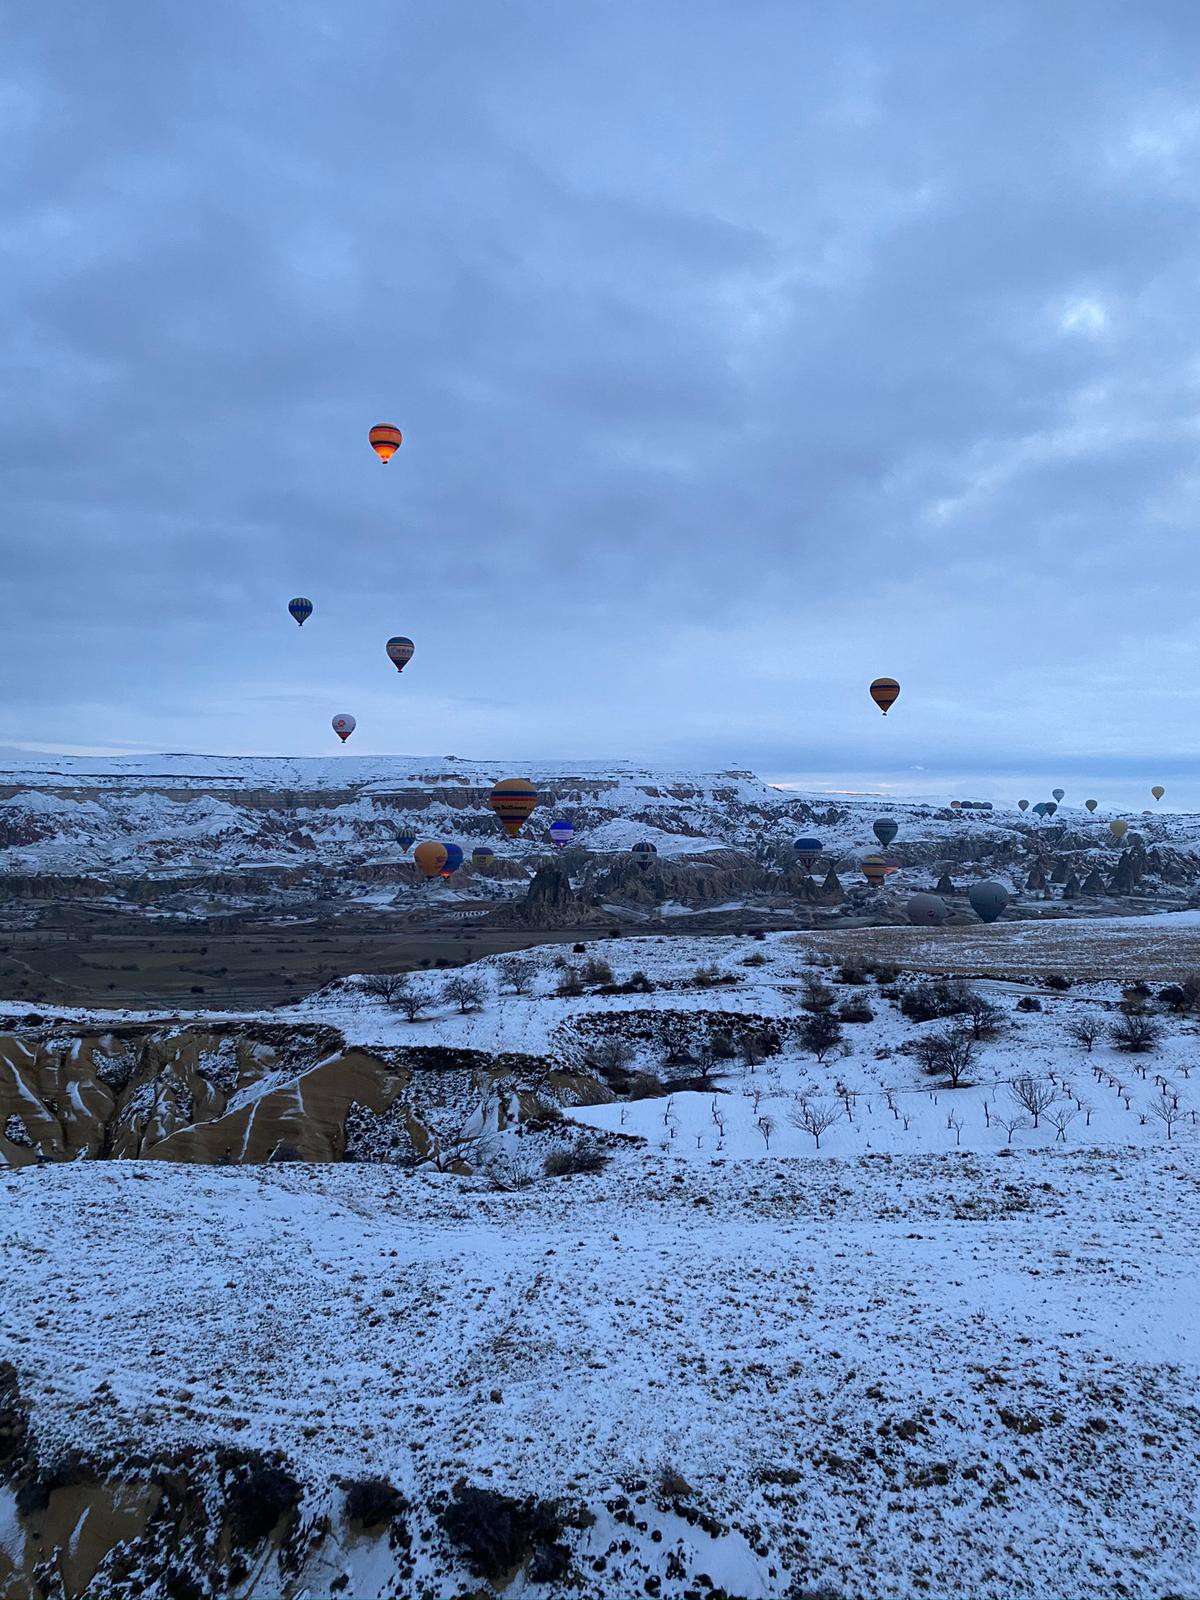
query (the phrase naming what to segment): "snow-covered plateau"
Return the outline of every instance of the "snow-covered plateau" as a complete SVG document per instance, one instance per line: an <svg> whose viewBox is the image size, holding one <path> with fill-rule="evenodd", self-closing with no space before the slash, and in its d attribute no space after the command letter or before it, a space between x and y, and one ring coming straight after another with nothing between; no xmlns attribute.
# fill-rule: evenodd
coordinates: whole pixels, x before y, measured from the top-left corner
<svg viewBox="0 0 1200 1600"><path fill-rule="evenodd" d="M282 1013L12 1011L0 1042L4 1356L0 1372L0 1596L252 1597L692 1596L1190 1600L1199 1592L1200 1328L1195 1302L1200 1232L1200 915L1189 913L958 930L959 965L927 955L937 931L890 928L718 937L599 938L402 978L343 978Z"/></svg>

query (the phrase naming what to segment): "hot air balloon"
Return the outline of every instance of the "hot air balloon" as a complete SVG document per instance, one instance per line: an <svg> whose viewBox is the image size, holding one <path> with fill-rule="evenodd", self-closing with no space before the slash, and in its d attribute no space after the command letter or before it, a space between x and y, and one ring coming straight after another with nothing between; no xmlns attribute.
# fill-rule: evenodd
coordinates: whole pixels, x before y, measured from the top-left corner
<svg viewBox="0 0 1200 1600"><path fill-rule="evenodd" d="M1022 799L1018 801L1018 809L1022 812L1026 811L1029 807L1030 802L1026 799Z"/></svg>
<svg viewBox="0 0 1200 1600"><path fill-rule="evenodd" d="M447 858L446 846L439 842L426 840L418 844L414 851L414 860L420 871L427 879L431 879L440 872Z"/></svg>
<svg viewBox="0 0 1200 1600"><path fill-rule="evenodd" d="M445 879L449 879L462 864L464 853L461 847L454 843L445 844L446 857L440 869L440 875Z"/></svg>
<svg viewBox="0 0 1200 1600"><path fill-rule="evenodd" d="M412 640L404 636L394 636L387 641L386 648L386 653L396 667L397 671L401 671L414 654L414 646Z"/></svg>
<svg viewBox="0 0 1200 1600"><path fill-rule="evenodd" d="M872 889L876 889L882 885L888 873L888 864L885 857L879 854L871 854L862 859L861 869L865 878Z"/></svg>
<svg viewBox="0 0 1200 1600"><path fill-rule="evenodd" d="M873 681L870 686L870 695L885 716L900 694L900 685L896 680L886 677L881 677Z"/></svg>
<svg viewBox="0 0 1200 1600"><path fill-rule="evenodd" d="M574 833L573 823L565 819L558 819L551 823L548 831L551 842L557 849L564 849L570 844Z"/></svg>
<svg viewBox="0 0 1200 1600"><path fill-rule="evenodd" d="M940 927L948 920L949 910L941 898L933 894L921 893L913 896L908 902L906 909L909 920L913 926L924 927Z"/></svg>
<svg viewBox="0 0 1200 1600"><path fill-rule="evenodd" d="M1052 796L1055 802L1060 802L1064 799L1065 791L1061 788L1056 788L1052 790Z"/></svg>
<svg viewBox="0 0 1200 1600"><path fill-rule="evenodd" d="M304 597L295 597L289 601L287 609L300 627L310 617L314 609L311 600Z"/></svg>
<svg viewBox="0 0 1200 1600"><path fill-rule="evenodd" d="M872 826L873 831L880 844L886 848L894 839L898 831L898 823L891 818L882 818L875 821Z"/></svg>
<svg viewBox="0 0 1200 1600"><path fill-rule="evenodd" d="M398 831L396 835L396 839L403 852L406 854L415 842L415 835L407 831Z"/></svg>
<svg viewBox="0 0 1200 1600"><path fill-rule="evenodd" d="M657 849L654 844L646 841L642 841L634 844L632 851L641 872L648 870L657 854Z"/></svg>
<svg viewBox="0 0 1200 1600"><path fill-rule="evenodd" d="M1098 801L1093 798L1085 799L1085 807L1090 814L1094 814L1098 806Z"/></svg>
<svg viewBox="0 0 1200 1600"><path fill-rule="evenodd" d="M369 435L369 443L383 463L387 463L399 448L402 442L401 430L391 424L380 424L371 428Z"/></svg>
<svg viewBox="0 0 1200 1600"><path fill-rule="evenodd" d="M1109 822L1109 829L1114 838L1119 841L1124 837L1128 830L1129 825L1128 822L1122 819L1115 819Z"/></svg>
<svg viewBox="0 0 1200 1600"><path fill-rule="evenodd" d="M793 847L797 857L806 872L811 872L812 867L817 863L823 849L822 840L810 837L803 837L795 840Z"/></svg>
<svg viewBox="0 0 1200 1600"><path fill-rule="evenodd" d="M489 803L509 837L515 837L538 803L537 791L528 779L510 778L496 783L491 792Z"/></svg>
<svg viewBox="0 0 1200 1600"><path fill-rule="evenodd" d="M333 717L331 724L333 729L341 741L345 742L356 728L356 720L352 714L338 714Z"/></svg>
<svg viewBox="0 0 1200 1600"><path fill-rule="evenodd" d="M991 923L997 920L1009 903L1010 897L1006 888L994 880L973 883L968 892L968 899L973 909L983 922Z"/></svg>
<svg viewBox="0 0 1200 1600"><path fill-rule="evenodd" d="M963 805L962 801L955 799L950 802L950 807L953 809L959 809Z"/></svg>
<svg viewBox="0 0 1200 1600"><path fill-rule="evenodd" d="M481 869L491 866L496 860L495 852L490 847L484 846L477 846L472 851L471 859L473 867Z"/></svg>
<svg viewBox="0 0 1200 1600"><path fill-rule="evenodd" d="M1056 812L1058 807L1057 802L1053 801L1046 804L1046 812L1045 814L1052 817Z"/></svg>
<svg viewBox="0 0 1200 1600"><path fill-rule="evenodd" d="M1165 788L1161 785L1156 785L1151 788L1152 795L1156 801L1160 801L1165 792Z"/></svg>

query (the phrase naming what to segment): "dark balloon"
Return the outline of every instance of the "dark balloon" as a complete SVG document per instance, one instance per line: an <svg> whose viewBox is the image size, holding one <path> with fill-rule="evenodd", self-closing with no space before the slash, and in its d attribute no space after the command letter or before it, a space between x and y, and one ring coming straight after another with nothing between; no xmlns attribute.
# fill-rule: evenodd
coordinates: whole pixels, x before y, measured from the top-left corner
<svg viewBox="0 0 1200 1600"><path fill-rule="evenodd" d="M993 880L974 883L968 891L968 898L972 907L983 922L991 923L998 919L1010 902L1009 893L1003 885Z"/></svg>
<svg viewBox="0 0 1200 1600"><path fill-rule="evenodd" d="M880 818L873 823L873 832L878 840L885 848L891 844L898 832L898 824L895 820L888 818Z"/></svg>
<svg viewBox="0 0 1200 1600"><path fill-rule="evenodd" d="M653 843L642 841L635 844L632 848L632 852L641 871L647 871L657 854L657 848Z"/></svg>
<svg viewBox="0 0 1200 1600"><path fill-rule="evenodd" d="M404 853L407 853L415 841L415 835L410 832L402 830L397 832L396 838Z"/></svg>
<svg viewBox="0 0 1200 1600"><path fill-rule="evenodd" d="M301 627L314 610L311 600L303 597L296 597L289 601L288 611Z"/></svg>
<svg viewBox="0 0 1200 1600"><path fill-rule="evenodd" d="M806 872L810 872L819 859L823 849L822 841L812 837L803 837L795 840L793 848L797 857Z"/></svg>
<svg viewBox="0 0 1200 1600"><path fill-rule="evenodd" d="M908 902L906 909L910 924L919 927L939 927L945 924L949 916L949 910L942 899L934 894L921 893L913 896Z"/></svg>

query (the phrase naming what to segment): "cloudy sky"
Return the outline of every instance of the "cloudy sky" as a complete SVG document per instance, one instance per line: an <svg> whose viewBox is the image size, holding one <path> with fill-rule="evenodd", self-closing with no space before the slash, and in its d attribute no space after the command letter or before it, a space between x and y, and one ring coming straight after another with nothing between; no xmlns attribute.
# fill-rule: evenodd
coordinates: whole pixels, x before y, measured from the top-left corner
<svg viewBox="0 0 1200 1600"><path fill-rule="evenodd" d="M1200 755L1200 504L1200 11L1185 3L816 4L816 0L519 0L370 5L353 0L63 1L5 8L0 28L0 508L5 612L0 742L63 749L328 754L332 713L356 713L355 750L635 758L754 766L774 775L1050 772L1185 784ZM405 430L402 453L384 469L365 441L381 419ZM399 679L382 652L391 633L411 634L418 654ZM886 723L865 691L884 672L904 685ZM301 632L284 609L293 593L311 596L317 612Z"/></svg>

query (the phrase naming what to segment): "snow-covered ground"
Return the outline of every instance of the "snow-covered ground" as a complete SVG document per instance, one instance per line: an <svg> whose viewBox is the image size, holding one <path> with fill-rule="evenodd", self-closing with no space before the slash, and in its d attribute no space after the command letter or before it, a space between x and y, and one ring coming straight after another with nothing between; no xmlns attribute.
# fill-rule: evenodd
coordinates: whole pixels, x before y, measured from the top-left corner
<svg viewBox="0 0 1200 1600"><path fill-rule="evenodd" d="M495 1134L470 1178L381 1165L188 1168L149 1161L76 1163L3 1175L4 1335L44 1445L156 1458L227 1442L283 1450L305 1485L304 1517L331 1516L335 1533L308 1556L298 1594L462 1596L472 1583L437 1518L438 1497L460 1480L586 1511L568 1531L574 1595L687 1597L710 1588L774 1600L815 1591L870 1600L1153 1597L1198 1594L1200 1159L1200 1038L1195 1021L1150 1005L1164 1034L1147 1055L1124 1055L1103 1035L1086 1051L1071 1026L1119 1019L1119 975L1057 991L1035 981L975 980L1000 1015L957 1090L925 1075L901 1045L948 1026L904 1019L888 984L850 982L800 934L593 941L584 954L539 948L530 993L512 993L501 957L464 969L483 982L481 1007L462 1013L444 996L445 973L413 974L429 1008L415 1023L350 980L289 1009L297 1023L335 1025L351 1046L449 1045L578 1065L599 1041L627 1040L630 1070L664 1074L663 1025L684 1018L694 1043L744 1029L777 1032L782 1048L762 1060L716 1059L707 1087L574 1108L550 1132ZM407 1497L413 1568L399 1589L390 1553L341 1530L339 1481L370 1473L388 1477ZM844 1025L844 1048L818 1062L800 1036L813 978L874 1014ZM649 993L560 995L565 965L605 959L619 984L644 973ZM562 1179L541 1174L544 1151L603 1133L606 1169ZM1145 919L1145 948L1168 966L1190 950L1194 918ZM1015 1085L1028 1076L1052 1095L1035 1128ZM284 1592L272 1567L248 1593L269 1600ZM818 1148L804 1106L832 1113ZM1178 1103L1170 1128L1152 1112L1166 1097ZM1094 922L1093 957L1114 946ZM513 1593L555 1592L520 1579Z"/></svg>

